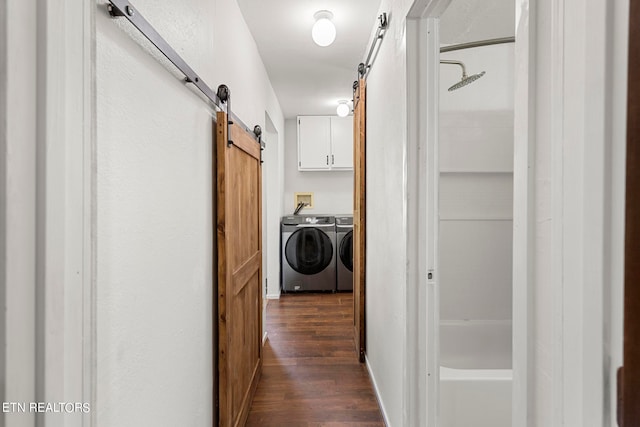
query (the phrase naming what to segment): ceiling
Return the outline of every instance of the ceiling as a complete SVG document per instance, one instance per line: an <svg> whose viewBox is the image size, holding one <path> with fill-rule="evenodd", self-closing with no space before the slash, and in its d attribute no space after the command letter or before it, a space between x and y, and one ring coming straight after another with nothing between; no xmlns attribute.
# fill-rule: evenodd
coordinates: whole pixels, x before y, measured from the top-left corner
<svg viewBox="0 0 640 427"><path fill-rule="evenodd" d="M352 99L352 85L357 76L357 65L362 61L368 47L368 42L373 29L376 25L380 0L237 0L246 22L256 42L270 79L286 118L302 115L335 115L338 101ZM333 13L337 34L334 43L327 47L319 47L311 40L311 29L315 21L313 14L319 10L328 10Z"/></svg>
<svg viewBox="0 0 640 427"><path fill-rule="evenodd" d="M338 101L352 99L352 83L357 78L356 67L364 58L372 32L376 26L380 0L237 0L245 20L255 40L270 79L286 118L302 115L335 115ZM453 0L441 18L440 37L442 44L453 44L515 35L515 2L511 0ZM315 21L313 16L319 9L333 12L337 33L334 43L327 47L319 47L311 40L311 29Z"/></svg>

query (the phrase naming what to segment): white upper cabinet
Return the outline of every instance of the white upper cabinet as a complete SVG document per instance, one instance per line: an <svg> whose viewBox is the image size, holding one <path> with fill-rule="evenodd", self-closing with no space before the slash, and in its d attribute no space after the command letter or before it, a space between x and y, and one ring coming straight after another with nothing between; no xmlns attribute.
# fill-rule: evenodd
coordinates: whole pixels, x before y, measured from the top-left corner
<svg viewBox="0 0 640 427"><path fill-rule="evenodd" d="M331 138L330 125L330 117L326 116L298 116L298 152L299 170L327 170L331 169L330 162Z"/></svg>
<svg viewBox="0 0 640 427"><path fill-rule="evenodd" d="M333 116L298 116L298 170L302 171L353 170L353 118L349 116L344 118Z"/></svg>
<svg viewBox="0 0 640 427"><path fill-rule="evenodd" d="M331 163L332 169L353 170L353 116L342 117L332 116L331 118L331 146L332 152Z"/></svg>

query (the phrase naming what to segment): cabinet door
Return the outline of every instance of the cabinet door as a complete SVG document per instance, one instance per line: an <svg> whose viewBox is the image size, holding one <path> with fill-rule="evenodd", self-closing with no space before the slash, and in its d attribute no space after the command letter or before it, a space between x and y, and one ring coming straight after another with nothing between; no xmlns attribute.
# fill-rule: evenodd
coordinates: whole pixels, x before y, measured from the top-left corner
<svg viewBox="0 0 640 427"><path fill-rule="evenodd" d="M353 170L353 116L348 116L343 118L332 116L331 119L331 144L332 153L330 162L333 169L345 169Z"/></svg>
<svg viewBox="0 0 640 427"><path fill-rule="evenodd" d="M326 170L330 169L331 157L330 149L331 145L330 122L330 118L326 116L298 116L298 152L299 170Z"/></svg>

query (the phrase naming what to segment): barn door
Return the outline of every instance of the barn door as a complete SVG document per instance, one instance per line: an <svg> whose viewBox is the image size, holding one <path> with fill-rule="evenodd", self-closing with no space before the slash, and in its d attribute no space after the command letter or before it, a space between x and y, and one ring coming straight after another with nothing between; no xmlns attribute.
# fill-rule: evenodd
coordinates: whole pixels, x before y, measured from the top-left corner
<svg viewBox="0 0 640 427"><path fill-rule="evenodd" d="M217 114L216 136L217 198L218 314L218 362L219 426L244 426L260 375L262 359L261 330L262 236L261 227L261 175L260 146L254 137L235 124L228 125L227 113L221 112Z"/></svg>
<svg viewBox="0 0 640 427"><path fill-rule="evenodd" d="M354 322L354 337L356 349L359 356L360 362L364 362L365 348L365 233L365 158L366 104L365 100L366 84L365 79L360 79L354 94L354 190L353 247L353 278Z"/></svg>

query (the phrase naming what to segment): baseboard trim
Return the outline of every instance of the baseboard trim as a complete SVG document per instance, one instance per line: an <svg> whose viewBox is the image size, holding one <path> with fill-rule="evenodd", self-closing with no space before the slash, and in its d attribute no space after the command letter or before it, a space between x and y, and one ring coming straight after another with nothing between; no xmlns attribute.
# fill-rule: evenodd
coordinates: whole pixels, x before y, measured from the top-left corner
<svg viewBox="0 0 640 427"><path fill-rule="evenodd" d="M267 294L266 297L268 299L280 299L280 293L276 293L278 294Z"/></svg>
<svg viewBox="0 0 640 427"><path fill-rule="evenodd" d="M383 419L386 426L389 427L391 426L389 421L385 407L381 399L379 390L375 376L372 370L368 359L365 353L365 364L371 380L374 390L378 404L382 413Z"/></svg>

